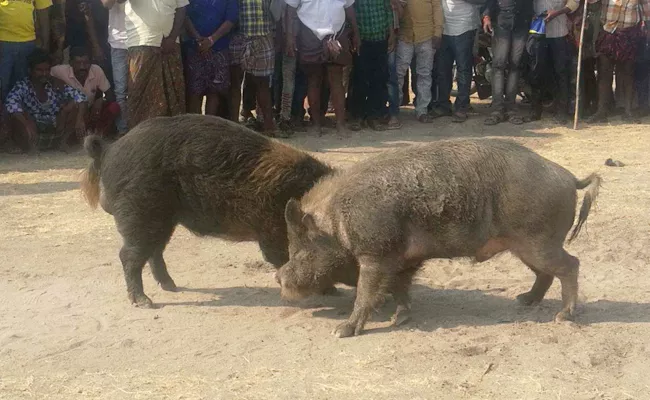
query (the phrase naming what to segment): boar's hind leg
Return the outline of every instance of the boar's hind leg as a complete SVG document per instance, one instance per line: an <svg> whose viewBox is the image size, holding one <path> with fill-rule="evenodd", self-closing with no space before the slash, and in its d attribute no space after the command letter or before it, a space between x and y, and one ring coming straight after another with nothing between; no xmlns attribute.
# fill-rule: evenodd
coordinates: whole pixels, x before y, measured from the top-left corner
<svg viewBox="0 0 650 400"><path fill-rule="evenodd" d="M528 262L523 261L536 275L536 279L530 291L517 296L517 300L521 305L530 306L536 304L542 301L545 295L552 284L554 279L553 275L542 272L538 270Z"/></svg>
<svg viewBox="0 0 650 400"><path fill-rule="evenodd" d="M410 320L411 300L409 293L413 277L418 268L417 266L405 270L399 273L394 283L391 291L397 306L396 310L391 320L391 321L394 326L398 326L402 325Z"/></svg>
<svg viewBox="0 0 650 400"><path fill-rule="evenodd" d="M171 236L173 225L155 223L153 219L145 219L139 220L131 214L124 221L118 214L116 218L118 228L124 240L124 244L120 252L120 257L123 267L129 300L138 307L147 308L153 308L152 301L144 294L142 276L142 271L148 259L153 258L157 263L152 264L154 275L159 272L154 265L160 266L162 259L162 250L155 254L157 249L162 249Z"/></svg>
<svg viewBox="0 0 650 400"><path fill-rule="evenodd" d="M400 270L392 264L390 264L385 260L381 260L374 258L363 258L359 260L360 262L360 271L357 288L357 293L353 311L347 321L339 325L332 333L336 336L340 338L359 335L362 331L365 324L374 309L383 301L386 291L391 288L391 282L395 282L394 271Z"/></svg>
<svg viewBox="0 0 650 400"><path fill-rule="evenodd" d="M163 290L173 292L177 291L177 287L175 283L169 274L167 268L165 261L163 257L163 253L165 246L162 246L155 250L152 256L149 260L149 264L154 278L160 285Z"/></svg>
<svg viewBox="0 0 650 400"><path fill-rule="evenodd" d="M528 253L520 254L520 258L527 264L533 265L531 268L538 274L534 285L530 292L523 294L522 300L532 300L541 299L552 283L552 276L559 278L561 285L563 308L555 317L555 322L560 322L574 319L578 293L579 260L564 250L561 245L555 245L547 248Z"/></svg>

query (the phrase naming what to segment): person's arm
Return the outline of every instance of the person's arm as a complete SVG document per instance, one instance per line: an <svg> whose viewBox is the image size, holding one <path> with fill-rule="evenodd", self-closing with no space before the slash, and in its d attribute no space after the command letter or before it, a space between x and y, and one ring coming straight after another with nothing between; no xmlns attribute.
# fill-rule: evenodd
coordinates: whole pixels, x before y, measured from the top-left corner
<svg viewBox="0 0 650 400"><path fill-rule="evenodd" d="M98 62L98 63L104 60L105 58L102 48L99 42L95 28L95 23L89 3L83 2L78 4L79 10L83 13L86 30L91 45L91 49L93 61Z"/></svg>
<svg viewBox="0 0 650 400"><path fill-rule="evenodd" d="M177 0L178 7L176 8L173 22L173 26L168 36L163 37L162 41L161 46L163 53L169 53L173 51L175 47L177 38L178 38L184 25L185 25L187 0Z"/></svg>
<svg viewBox="0 0 650 400"><path fill-rule="evenodd" d="M444 22L444 17L443 12L442 5L441 1L436 1L432 1L433 13L433 27L434 29L433 46L434 49L438 49L441 47Z"/></svg>
<svg viewBox="0 0 650 400"><path fill-rule="evenodd" d="M359 30L356 17L356 13L354 8L351 4L345 8L346 18L350 24L353 32L353 37L352 42L353 52L358 54L360 51L361 43Z"/></svg>
<svg viewBox="0 0 650 400"><path fill-rule="evenodd" d="M41 31L40 34L42 42L43 50L49 53L50 45L50 30L49 5L48 7L36 10L36 14Z"/></svg>
<svg viewBox="0 0 650 400"><path fill-rule="evenodd" d="M487 0L484 9L482 13L482 26L485 33L491 34L493 31L491 17L492 16L496 6L495 1L497 0Z"/></svg>
<svg viewBox="0 0 650 400"><path fill-rule="evenodd" d="M23 88L21 83L17 83L8 94L5 103L5 109L9 115L13 117L28 131L30 131L30 135L35 136L37 132L33 131L34 127L30 122L30 116L25 110L23 104L23 97L26 90Z"/></svg>
<svg viewBox="0 0 650 400"><path fill-rule="evenodd" d="M198 42L202 40L203 38L196 29L193 24L191 20L187 15L185 18L185 28L187 32L192 38Z"/></svg>
<svg viewBox="0 0 650 400"><path fill-rule="evenodd" d="M579 7L579 3L574 0L567 0L565 7L564 7L559 10L547 10L547 16L545 19L546 22L549 22L561 15L567 14L575 11Z"/></svg>
<svg viewBox="0 0 650 400"><path fill-rule="evenodd" d="M201 52L209 50L214 44L217 41L229 33L233 28L239 17L238 13L238 9L237 0L228 0L226 12L226 18L224 22L217 28L217 30L210 35L199 43L199 47Z"/></svg>

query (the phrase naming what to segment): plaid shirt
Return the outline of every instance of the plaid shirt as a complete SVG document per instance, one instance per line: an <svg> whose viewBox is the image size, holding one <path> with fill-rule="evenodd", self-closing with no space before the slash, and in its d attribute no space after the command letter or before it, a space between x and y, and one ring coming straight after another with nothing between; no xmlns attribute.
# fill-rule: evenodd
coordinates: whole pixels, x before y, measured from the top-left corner
<svg viewBox="0 0 650 400"><path fill-rule="evenodd" d="M37 122L54 125L58 114L63 106L66 102L72 100L76 103L82 103L88 101L84 93L65 84L61 91L55 89L51 84L46 84L45 89L47 96L47 102L40 102L37 97L29 78L25 78L17 83L7 96L5 103L5 108L9 114L13 114L26 112Z"/></svg>
<svg viewBox="0 0 650 400"><path fill-rule="evenodd" d="M247 37L266 36L272 32L274 25L273 17L270 8L271 0L239 0L239 21L238 32Z"/></svg>
<svg viewBox="0 0 650 400"><path fill-rule="evenodd" d="M603 29L609 33L613 33L618 29L622 29L634 27L642 21L650 21L650 4L648 0L602 0L602 11L601 20L603 24Z"/></svg>
<svg viewBox="0 0 650 400"><path fill-rule="evenodd" d="M356 0L354 6L356 14L360 37L362 40L377 41L387 39L389 30L393 27L393 12L389 0Z"/></svg>

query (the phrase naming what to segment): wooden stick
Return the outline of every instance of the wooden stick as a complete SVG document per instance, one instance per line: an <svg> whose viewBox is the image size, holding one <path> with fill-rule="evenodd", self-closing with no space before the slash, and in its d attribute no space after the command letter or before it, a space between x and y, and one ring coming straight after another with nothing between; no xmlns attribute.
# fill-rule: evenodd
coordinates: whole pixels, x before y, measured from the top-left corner
<svg viewBox="0 0 650 400"><path fill-rule="evenodd" d="M579 46L576 83L576 94L574 116L574 122L573 129L577 130L579 111L580 88L581 72L581 68L582 56L584 37L584 33L587 15L587 8L588 0L584 0L583 12L582 19Z"/></svg>

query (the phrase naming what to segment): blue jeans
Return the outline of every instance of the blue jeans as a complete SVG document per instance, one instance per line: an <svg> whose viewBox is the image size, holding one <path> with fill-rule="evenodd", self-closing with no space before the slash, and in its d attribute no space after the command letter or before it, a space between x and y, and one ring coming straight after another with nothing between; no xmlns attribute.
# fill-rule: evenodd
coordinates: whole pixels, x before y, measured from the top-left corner
<svg viewBox="0 0 650 400"><path fill-rule="evenodd" d="M127 102L129 70L128 57L128 49L121 49L111 48L111 58L114 83L114 89L116 100L120 107L120 115L115 123L120 134L126 133L127 129Z"/></svg>
<svg viewBox="0 0 650 400"><path fill-rule="evenodd" d="M0 76L1 98L3 102L11 89L12 89L16 82L26 77L28 73L27 57L36 48L35 41L23 42L8 42L0 41Z"/></svg>
<svg viewBox="0 0 650 400"><path fill-rule="evenodd" d="M493 58L492 97L493 101L492 105L494 110L500 112L513 111L516 105L515 103L519 85L520 65L528 35L528 25L510 30L506 30L496 25L494 28L494 35L492 41L493 50L494 54ZM508 71L506 84L506 70Z"/></svg>
<svg viewBox="0 0 650 400"><path fill-rule="evenodd" d="M390 117L395 117L399 114L400 104L400 96L402 92L401 88L398 83L397 73L396 50L388 54L389 81L388 84L388 94L389 98L388 101L389 105L388 109L388 113Z"/></svg>
<svg viewBox="0 0 650 400"><path fill-rule="evenodd" d="M456 62L457 73L458 93L455 102L454 107L456 111L467 111L470 103L470 94L472 78L473 60L473 47L475 35L475 30L471 30L460 35L456 36L443 35L442 44L439 56L438 65L438 74L440 95L438 106L446 111L451 111L451 107L450 96L453 83L453 77L452 73L454 61Z"/></svg>

